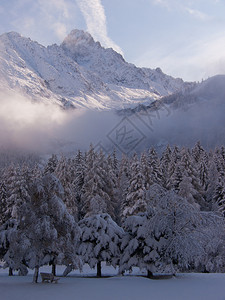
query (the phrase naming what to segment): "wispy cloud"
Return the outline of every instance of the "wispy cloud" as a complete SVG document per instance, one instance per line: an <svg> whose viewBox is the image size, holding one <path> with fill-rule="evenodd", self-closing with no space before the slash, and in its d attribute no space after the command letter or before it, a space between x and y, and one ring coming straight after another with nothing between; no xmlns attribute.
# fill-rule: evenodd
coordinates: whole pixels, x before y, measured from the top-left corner
<svg viewBox="0 0 225 300"><path fill-rule="evenodd" d="M102 6L101 0L77 0L77 2L80 8L85 20L87 27L87 31L98 41L105 47L111 47L118 52L122 54L122 51L120 47L114 42L109 38L107 31L106 17L103 5Z"/></svg>
<svg viewBox="0 0 225 300"><path fill-rule="evenodd" d="M42 12L43 16L48 23L51 28L59 39L63 39L66 35L68 31L66 26L67 20L69 20L71 16L70 15L70 4L68 1L62 0L47 0L49 1L43 0L38 0L38 3Z"/></svg>
<svg viewBox="0 0 225 300"><path fill-rule="evenodd" d="M194 81L194 80L199 81L201 80L217 74L225 74L225 56L224 52L225 44L225 38L221 33L221 35L202 38L197 41L190 41L183 45L179 47L176 45L170 47L170 49L160 46L152 49L143 54L135 63L141 66L148 66L152 68L161 67L164 72L171 75L175 77L180 77L185 80Z"/></svg>
<svg viewBox="0 0 225 300"><path fill-rule="evenodd" d="M192 16L200 20L205 21L212 19L210 16L198 10L187 7L183 9L190 14Z"/></svg>
<svg viewBox="0 0 225 300"><path fill-rule="evenodd" d="M35 1L25 0L14 0L13 6L9 13L10 27L14 30L19 32L25 36L28 36L39 41L41 43L47 45L49 44L49 40L52 40L52 42L61 42L70 31L72 26L76 27L77 14L79 10L77 6L73 0L39 0Z"/></svg>
<svg viewBox="0 0 225 300"><path fill-rule="evenodd" d="M206 21L211 19L213 18L204 12L196 8L196 4L197 5L202 1L198 0L194 1L194 2L190 0L185 1L181 0L152 0L152 3L156 5L158 5L165 8L169 10L173 10L180 11L189 15L202 21ZM206 0L205 3L206 4L214 4L219 3L220 0Z"/></svg>
<svg viewBox="0 0 225 300"><path fill-rule="evenodd" d="M64 0L47 0L49 1L43 0L38 0L38 2L41 8L49 14L52 13L56 12L60 12L63 18L68 19L70 15L69 10L69 2Z"/></svg>
<svg viewBox="0 0 225 300"><path fill-rule="evenodd" d="M152 0L153 4L159 5L168 9L172 8L171 7L171 1L165 0Z"/></svg>

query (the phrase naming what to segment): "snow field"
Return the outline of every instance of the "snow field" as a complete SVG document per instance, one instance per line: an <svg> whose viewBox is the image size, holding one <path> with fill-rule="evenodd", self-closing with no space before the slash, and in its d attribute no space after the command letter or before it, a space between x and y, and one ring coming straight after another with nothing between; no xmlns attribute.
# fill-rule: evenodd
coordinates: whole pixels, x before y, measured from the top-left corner
<svg viewBox="0 0 225 300"><path fill-rule="evenodd" d="M74 300L136 300L140 299L175 300L225 300L225 274L201 274L197 273L193 274L179 274L174 278L158 280L153 280L138 276L134 276L142 274L136 269L134 273L123 276L116 276L117 271L110 267L103 266L103 275L110 275L114 277L95 278L96 271L85 265L84 270L81 274L77 271L72 272L68 277L61 277L58 284L39 283L34 285L32 282L32 271L25 277L18 276L8 277L7 270L0 269L0 300L38 300L42 299L53 300ZM57 267L57 275L63 274L63 267ZM50 272L50 268L44 266L41 271Z"/></svg>

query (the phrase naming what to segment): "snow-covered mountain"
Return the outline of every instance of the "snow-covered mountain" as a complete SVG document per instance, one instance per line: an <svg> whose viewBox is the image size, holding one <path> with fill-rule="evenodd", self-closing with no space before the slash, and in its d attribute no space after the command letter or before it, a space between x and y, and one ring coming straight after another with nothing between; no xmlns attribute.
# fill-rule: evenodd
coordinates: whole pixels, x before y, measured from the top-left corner
<svg viewBox="0 0 225 300"><path fill-rule="evenodd" d="M185 82L181 79L176 79L163 73L160 68L154 70L145 68L139 68L132 64L127 63L122 56L112 49L106 49L101 46L99 42L95 42L89 33L79 30L73 30L65 39L61 45L54 45L45 47L37 43L14 32L7 33L0 36L0 89L4 91L13 90L24 94L33 100L38 101L56 103L64 107L82 107L94 109L120 109L128 107L134 107L140 104L146 104L163 97L186 89L190 84Z"/></svg>
<svg viewBox="0 0 225 300"><path fill-rule="evenodd" d="M145 144L140 145L144 148L152 144L156 148L160 148L164 149L167 144L178 144L180 145L193 146L198 139L207 148L212 148L218 145L224 145L225 139L225 120L224 116L225 108L225 75L216 75L183 91L164 97L145 106L140 104L134 108L130 108L119 110L118 113L121 117L127 117L134 124L138 125L144 133L146 137ZM145 125L140 127L141 123Z"/></svg>
<svg viewBox="0 0 225 300"><path fill-rule="evenodd" d="M141 112L142 110L146 111L152 111L159 110L166 105L169 110L173 111L178 110L183 111L187 111L193 108L194 109L197 105L204 106L208 106L208 105L216 107L219 109L225 106L225 75L218 75L211 77L200 83L194 83L188 88L184 90L180 90L179 92L166 96L160 98L160 101L154 101L149 104L144 106L141 104L137 105L136 107L119 110L119 114L126 115L128 116L137 113Z"/></svg>

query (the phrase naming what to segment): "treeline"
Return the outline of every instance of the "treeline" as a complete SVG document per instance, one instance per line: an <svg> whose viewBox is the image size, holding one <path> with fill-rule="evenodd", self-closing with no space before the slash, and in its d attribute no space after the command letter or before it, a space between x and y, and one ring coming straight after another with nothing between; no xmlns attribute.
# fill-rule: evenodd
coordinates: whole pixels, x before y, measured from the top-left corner
<svg viewBox="0 0 225 300"><path fill-rule="evenodd" d="M178 270L194 270L208 272L222 272L225 268L224 218L225 214L225 148L221 147L209 152L205 151L198 142L193 149L173 147L167 146L160 158L154 149L128 157L117 158L116 153L107 156L100 152L96 153L92 146L85 154L80 151L73 157L69 157L52 155L45 164L33 165L28 161L18 165L16 164L2 167L0 173L0 257L11 270L18 270L23 275L27 273L27 268L36 269L34 281L36 281L39 267L48 264L53 265L53 274L56 263L66 265L65 275L75 268L82 268L82 263L87 263L92 267L97 266L98 275L101 276L101 262L105 261L115 267L118 266L121 273L135 266L146 269L149 275L156 272L174 272Z"/></svg>

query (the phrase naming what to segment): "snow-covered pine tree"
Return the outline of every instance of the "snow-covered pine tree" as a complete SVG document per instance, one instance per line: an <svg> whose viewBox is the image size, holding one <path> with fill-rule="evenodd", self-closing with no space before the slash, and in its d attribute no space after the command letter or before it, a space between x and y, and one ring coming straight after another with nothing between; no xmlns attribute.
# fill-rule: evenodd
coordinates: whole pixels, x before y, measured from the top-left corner
<svg viewBox="0 0 225 300"><path fill-rule="evenodd" d="M150 232L147 238L146 230L146 226L148 218L147 213L139 213L138 215L134 216L127 217L123 225L125 232L125 234L122 239L121 248L121 256L119 272L123 273L127 271L131 272L133 267L139 267L140 269L144 269L148 272L148 276L151 276L154 271L155 273L155 265L156 261L160 259L159 254L157 250L156 242Z"/></svg>
<svg viewBox="0 0 225 300"><path fill-rule="evenodd" d="M146 190L149 189L151 182L152 184L151 179L151 169L148 162L148 158L146 152L144 151L141 155L140 161L141 167L141 171L143 175L144 181L144 186Z"/></svg>
<svg viewBox="0 0 225 300"><path fill-rule="evenodd" d="M4 258L6 254L9 249L11 242L13 245L14 241L14 237L16 236L18 225L18 221L14 219L10 219L6 221L0 227L0 257L1 261L4 261ZM22 276L27 274L27 268L21 264L19 269ZM13 274L13 270L10 266L9 268L9 276L12 276Z"/></svg>
<svg viewBox="0 0 225 300"><path fill-rule="evenodd" d="M171 151L170 159L171 158L168 168L168 181L166 186L165 187L165 188L170 189L177 189L178 183L180 182L181 174L180 176L181 171L180 166L180 160L181 156L179 148L177 146L174 146L174 147Z"/></svg>
<svg viewBox="0 0 225 300"><path fill-rule="evenodd" d="M48 160L44 170L44 174L53 173L54 173L55 170L58 163L58 159L56 154L52 154L52 155Z"/></svg>
<svg viewBox="0 0 225 300"><path fill-rule="evenodd" d="M206 192L206 198L208 205L209 209L215 208L215 199L217 198L216 194L220 193L221 188L221 184L224 180L221 178L225 178L225 165L223 153L223 147L220 149L216 149L213 153L212 150L209 154L208 167L208 182Z"/></svg>
<svg viewBox="0 0 225 300"><path fill-rule="evenodd" d="M112 186L113 190L117 189L118 187L118 177L117 168L115 168L113 160L111 156L112 155L108 155L106 160L104 164L106 168L106 170L108 177L109 178L111 182L110 181L110 186Z"/></svg>
<svg viewBox="0 0 225 300"><path fill-rule="evenodd" d="M172 191L162 191L160 201L152 195L152 191L156 188L152 187L147 194L147 199L150 198L149 205L149 209L151 217L146 225L146 232L149 233L151 232L158 243L157 248L160 255L160 259L158 262L158 269L162 271L168 269L168 267L175 268L180 270L198 266L205 263L204 261L217 252L219 247L221 244L221 238L218 231L223 222L220 217L210 212L199 211L185 199L181 197ZM151 213L154 209L154 214ZM207 253L205 250L207 246Z"/></svg>
<svg viewBox="0 0 225 300"><path fill-rule="evenodd" d="M116 224L108 214L99 214L85 218L78 223L81 229L81 233L80 244L78 249L78 253L81 257L83 263L87 263L92 268L97 267L97 276L101 278L101 262L105 262L109 265L111 265L115 268L119 264L120 254L120 248L121 240L124 234L123 229Z"/></svg>
<svg viewBox="0 0 225 300"><path fill-rule="evenodd" d="M136 153L135 153L132 158L131 165L131 171L129 184L127 194L122 205L122 220L126 220L124 219L129 216L138 214L140 212L145 212L146 208L145 194L144 177L142 173L140 162L138 158Z"/></svg>
<svg viewBox="0 0 225 300"><path fill-rule="evenodd" d="M206 157L203 157L199 164L198 172L199 176L200 184L204 192L205 195L207 190L209 182L209 178L208 178L209 176L208 163L205 158Z"/></svg>
<svg viewBox="0 0 225 300"><path fill-rule="evenodd" d="M163 260L160 265L161 255L161 251L165 243L164 232L157 231L158 229L156 228L149 230L148 225L151 221L156 213L156 208L160 203L161 199L166 195L166 190L157 184L153 184L147 192L146 200L148 208L148 212L137 214L139 215L128 217L124 224L124 229L126 233L122 240L121 249L122 251L120 267L120 272L122 273L125 271L132 271L132 267L138 267L147 271L147 276L150 277L154 275L152 274L158 271L161 265L160 272L162 269Z"/></svg>
<svg viewBox="0 0 225 300"><path fill-rule="evenodd" d="M118 176L119 166L119 164L116 151L114 147L114 149L112 155L112 167L116 175L117 176Z"/></svg>
<svg viewBox="0 0 225 300"><path fill-rule="evenodd" d="M191 155L195 163L196 164L198 165L201 161L205 153L205 151L203 147L202 148L201 144L199 140L195 145L191 152Z"/></svg>
<svg viewBox="0 0 225 300"><path fill-rule="evenodd" d="M224 217L217 213L211 212L201 212L201 222L199 230L204 237L201 241L204 250L201 261L202 262L198 270L205 272L225 272L225 222Z"/></svg>
<svg viewBox="0 0 225 300"><path fill-rule="evenodd" d="M7 198L5 204L6 204L4 210L4 219L5 221L9 220L12 216L13 207L14 203L11 201L9 199L12 194L12 191L14 187L14 183L16 179L16 168L13 166L15 165L10 165L10 166L4 169L4 172L2 176L6 192L6 196Z"/></svg>
<svg viewBox="0 0 225 300"><path fill-rule="evenodd" d="M0 182L0 226L6 222L8 218L7 215L6 210L7 212L7 195L6 186L3 180L1 181Z"/></svg>
<svg viewBox="0 0 225 300"><path fill-rule="evenodd" d="M211 209L214 203L213 204L213 199L216 188L217 183L219 178L219 173L217 169L216 165L212 156L211 156L209 160L208 175L208 183L206 193L206 200L210 209Z"/></svg>
<svg viewBox="0 0 225 300"><path fill-rule="evenodd" d="M31 198L29 202L23 203L19 212L18 219L18 228L9 244L9 248L4 258L6 264L14 269L21 268L21 265L34 269L35 267L34 282L37 282L38 276L38 271L40 266L48 264L57 264L55 263L70 265L74 267L79 266L79 260L76 254L76 243L79 236L79 230L72 216L68 213L64 204L61 198L63 194L63 189L58 179L50 173L34 182L31 188Z"/></svg>
<svg viewBox="0 0 225 300"><path fill-rule="evenodd" d="M80 219L81 219L85 216L88 211L88 202L90 199L92 192L92 184L93 170L93 166L96 155L94 151L93 145L91 144L89 149L88 152L85 153L85 157L84 160L85 161L84 168L84 175L81 193L80 202Z"/></svg>
<svg viewBox="0 0 225 300"><path fill-rule="evenodd" d="M224 151L223 153L224 149L225 148L216 148L214 152L213 158L216 165L217 169L220 174L225 174L225 166Z"/></svg>
<svg viewBox="0 0 225 300"><path fill-rule="evenodd" d="M225 146L221 146L220 151L221 154L224 161L225 161Z"/></svg>
<svg viewBox="0 0 225 300"><path fill-rule="evenodd" d="M89 162L90 158L88 154L87 160L88 164L85 174L83 189L82 199L82 211L84 216L89 216L93 214L92 207L93 209L93 201L97 201L102 204L101 211L100 209L99 213L109 213L114 218L114 209L110 198L113 192L111 181L106 172L107 167L106 166L105 156L101 153L93 155L93 161ZM99 206L100 205L95 205L95 208Z"/></svg>
<svg viewBox="0 0 225 300"><path fill-rule="evenodd" d="M107 191L108 195L109 193L111 203L111 207L113 210L113 216L115 221L116 221L118 225L120 221L120 193L118 185L118 168L117 170L118 162L116 156L115 157L111 157L111 155L108 155L105 166L106 167L107 183L106 181Z"/></svg>
<svg viewBox="0 0 225 300"><path fill-rule="evenodd" d="M216 186L213 197L213 207L216 207L217 210L221 212L224 217L225 217L225 178L222 173L221 175L220 173L220 177L219 175Z"/></svg>
<svg viewBox="0 0 225 300"><path fill-rule="evenodd" d="M180 178L176 183L175 181L176 186L175 189L181 197L186 197L190 202L191 204L196 203L196 207L206 208L206 205L204 197L203 199L204 192L201 186L197 170L196 169L193 161L188 150L185 148L183 148L181 154L182 152L182 156L179 162L177 164L176 169L177 171L179 167L179 174ZM176 171L175 174L173 175L176 175Z"/></svg>
<svg viewBox="0 0 225 300"><path fill-rule="evenodd" d="M63 155L62 155L58 161L57 166L55 168L54 172L55 176L59 179L63 187L67 187L66 186L70 181L71 180L70 177L69 167L67 158Z"/></svg>
<svg viewBox="0 0 225 300"><path fill-rule="evenodd" d="M121 159L119 169L117 187L118 185L118 203L119 217L118 224L121 224L122 212L122 206L125 201L128 192L128 188L130 179L130 162L128 158L128 157L123 154Z"/></svg>
<svg viewBox="0 0 225 300"><path fill-rule="evenodd" d="M154 148L152 148L149 150L148 157L148 161L150 169L150 184L156 183L160 184L161 182L162 176L162 172L160 166L160 161L158 156Z"/></svg>
<svg viewBox="0 0 225 300"><path fill-rule="evenodd" d="M175 145L172 150L171 156L172 160L175 164L181 159L181 151L178 146Z"/></svg>
<svg viewBox="0 0 225 300"><path fill-rule="evenodd" d="M7 220L12 217L13 218L17 218L18 210L23 203L24 202L26 202L29 198L29 189L28 184L24 175L19 167L11 166L6 170L6 171L4 175L6 191L7 192L6 209L5 208L6 220Z"/></svg>
<svg viewBox="0 0 225 300"><path fill-rule="evenodd" d="M162 173L161 184L164 188L168 188L169 186L169 181L173 172L171 172L171 169L173 169L171 164L172 160L171 156L172 152L172 151L169 145L168 144L165 150L162 154L162 156L160 162L161 169Z"/></svg>
<svg viewBox="0 0 225 300"><path fill-rule="evenodd" d="M82 217L82 204L81 199L83 190L82 192L82 189L84 184L85 170L86 170L85 161L82 153L79 149L74 159L71 161L71 165L73 177L73 183L72 181L73 188L76 194L75 197L76 197L76 201L78 212L77 216L79 221Z"/></svg>
<svg viewBox="0 0 225 300"><path fill-rule="evenodd" d="M109 196L103 198L106 200L107 208L107 212L111 217L115 219L115 208L117 205L114 193L115 192L117 187L116 184L116 175L113 168L110 164L111 160L111 158L106 158L102 151L100 151L97 155L98 166L101 172L100 174L102 178L103 183L103 192L107 194Z"/></svg>
<svg viewBox="0 0 225 300"><path fill-rule="evenodd" d="M192 178L188 176L189 175L185 173L182 175L182 179L179 185L178 190L179 188L178 194L182 197L188 200L188 202L192 204L192 205L196 207L196 209L200 209L200 205L196 203L194 196L195 195L197 194L196 191L193 186L192 182Z"/></svg>
<svg viewBox="0 0 225 300"><path fill-rule="evenodd" d="M41 167L37 164L35 164L33 168L31 170L31 181L38 179L36 178L41 178L42 176L42 171Z"/></svg>
<svg viewBox="0 0 225 300"><path fill-rule="evenodd" d="M7 242L4 242L4 254L6 254L10 246L14 243L13 239L15 235L15 228L17 228L18 218L19 213L21 208L24 204L24 203L29 202L30 199L28 183L29 178L27 175L27 169L23 168L21 171L18 167L11 165L10 167L6 168L4 173L2 177L4 181L1 186L1 219L2 229ZM18 268L22 274L26 274L26 268L21 265ZM13 275L13 268L9 265L9 275Z"/></svg>
<svg viewBox="0 0 225 300"><path fill-rule="evenodd" d="M78 218L78 211L75 186L74 182L75 178L73 178L73 172L71 164L71 160L67 159L65 156L61 156L56 167L54 172L56 176L60 181L63 187L64 191L64 193L63 200L66 206L68 211L75 219L76 221Z"/></svg>
<svg viewBox="0 0 225 300"><path fill-rule="evenodd" d="M174 272L177 270L182 270L200 266L205 263L214 259L214 265L221 263L221 257L216 258L218 251L222 257L221 246L224 240L220 236L218 230L222 225L222 218L210 212L203 212L198 210L185 199L179 196L175 192L166 190L155 183L147 193L148 212L136 216L128 217L124 224L124 228L127 233L123 238L121 246L122 254L120 268L120 272L129 271L135 266L148 271L148 276L152 276L152 273Z"/></svg>
<svg viewBox="0 0 225 300"><path fill-rule="evenodd" d="M199 179L199 181L201 188L203 197L206 198L206 192L208 184L208 162L209 160L207 152L204 149L201 145L198 141L192 150L191 153L192 160L195 167L197 173L196 174ZM205 202L204 208L208 207L207 206L207 202Z"/></svg>

